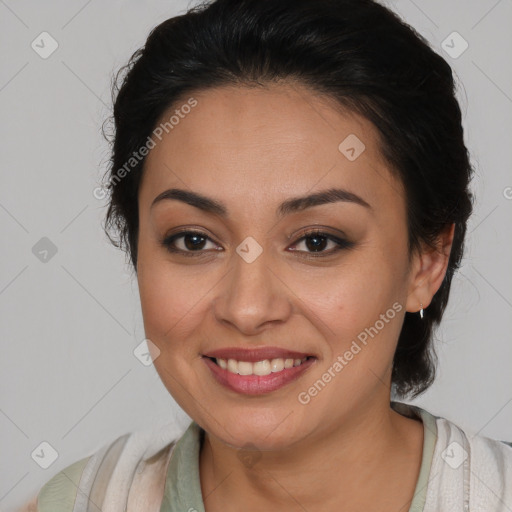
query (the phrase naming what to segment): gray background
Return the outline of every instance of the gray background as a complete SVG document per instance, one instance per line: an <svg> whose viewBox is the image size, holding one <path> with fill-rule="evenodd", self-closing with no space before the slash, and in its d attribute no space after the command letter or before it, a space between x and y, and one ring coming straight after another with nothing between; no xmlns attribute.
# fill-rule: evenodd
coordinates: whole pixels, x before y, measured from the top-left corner
<svg viewBox="0 0 512 512"><path fill-rule="evenodd" d="M132 353L144 338L137 288L122 253L109 245L101 229L105 207L92 193L107 166L108 148L100 133L101 122L109 115L111 76L145 40L151 28L188 7L189 1L56 1L48 2L0 0L1 64L0 68L1 150L0 218L2 249L0 272L1 356L0 439L0 509L12 511L62 469L126 432L169 422L180 432L189 420L166 391L152 366L144 366ZM511 233L512 193L512 66L511 0L445 1L399 0L387 3L423 35L449 61L459 78L459 96L464 116L466 139L477 173L473 185L477 200L469 228L465 261L456 279L442 329L438 332L439 376L432 389L413 403L489 437L512 441L512 313ZM44 470L30 456L44 440L57 450L59 458ZM30 45L45 30L60 46L45 60ZM444 40L459 51L461 40L446 38L456 30L470 45L457 59L449 56L441 46ZM44 236L58 249L44 258Z"/></svg>

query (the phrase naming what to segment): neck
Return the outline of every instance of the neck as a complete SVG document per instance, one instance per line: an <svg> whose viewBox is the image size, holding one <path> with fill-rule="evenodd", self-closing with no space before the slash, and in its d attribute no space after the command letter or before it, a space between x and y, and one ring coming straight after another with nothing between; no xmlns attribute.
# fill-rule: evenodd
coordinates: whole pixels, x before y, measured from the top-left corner
<svg viewBox="0 0 512 512"><path fill-rule="evenodd" d="M350 412L350 417L336 425L320 429L290 448L271 452L258 452L248 459L239 456L240 452L206 433L200 456L200 475L203 498L207 512L218 510L239 510L250 502L252 510L264 510L288 507L292 504L299 510L340 510L367 510L382 502L387 493L393 495L395 502L408 506L412 497L420 467L423 441L423 428L421 422L403 417L391 409L388 402L381 402L379 409L374 405Z"/></svg>

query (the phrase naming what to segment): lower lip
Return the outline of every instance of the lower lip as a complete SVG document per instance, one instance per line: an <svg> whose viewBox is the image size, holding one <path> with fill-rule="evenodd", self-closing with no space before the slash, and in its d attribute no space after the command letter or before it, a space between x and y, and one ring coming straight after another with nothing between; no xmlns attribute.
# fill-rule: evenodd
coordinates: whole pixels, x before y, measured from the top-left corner
<svg viewBox="0 0 512 512"><path fill-rule="evenodd" d="M207 357L203 356L203 359L217 381L224 386L235 392L251 395L260 395L274 391L297 379L315 362L315 358L308 359L300 365L296 367L286 368L279 372L272 373L264 376L250 375L246 376L232 373L225 369L223 369L212 360Z"/></svg>

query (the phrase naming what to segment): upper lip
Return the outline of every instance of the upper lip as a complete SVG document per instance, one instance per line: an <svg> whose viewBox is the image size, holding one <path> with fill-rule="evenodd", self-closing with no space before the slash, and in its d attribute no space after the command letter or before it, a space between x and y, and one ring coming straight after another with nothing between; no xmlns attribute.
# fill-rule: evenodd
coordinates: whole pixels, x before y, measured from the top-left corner
<svg viewBox="0 0 512 512"><path fill-rule="evenodd" d="M288 350L277 347L267 347L247 349L236 347L227 347L210 351L202 355L206 357L225 359L233 359L239 361L255 362L269 359L269 360L278 358L289 359L302 359L309 356L313 357L312 354Z"/></svg>

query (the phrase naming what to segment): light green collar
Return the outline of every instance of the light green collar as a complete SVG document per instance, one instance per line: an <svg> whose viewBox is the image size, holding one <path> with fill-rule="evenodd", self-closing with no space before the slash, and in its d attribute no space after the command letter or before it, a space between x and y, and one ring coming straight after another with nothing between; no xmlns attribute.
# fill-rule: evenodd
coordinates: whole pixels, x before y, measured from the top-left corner
<svg viewBox="0 0 512 512"><path fill-rule="evenodd" d="M168 467L163 499L161 505L160 512L205 512L200 483L199 466L199 459L202 433L202 429L197 423L193 421L182 436L178 441L171 456Z"/></svg>
<svg viewBox="0 0 512 512"><path fill-rule="evenodd" d="M422 512L424 509L430 472L435 446L437 439L437 430L436 417L427 411L419 407L404 403L391 401L391 407L397 412L408 417L416 417L422 420L424 431L423 452L419 475L414 492L414 497L408 512Z"/></svg>

